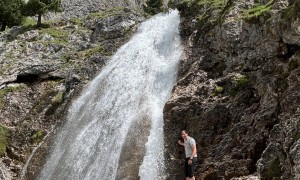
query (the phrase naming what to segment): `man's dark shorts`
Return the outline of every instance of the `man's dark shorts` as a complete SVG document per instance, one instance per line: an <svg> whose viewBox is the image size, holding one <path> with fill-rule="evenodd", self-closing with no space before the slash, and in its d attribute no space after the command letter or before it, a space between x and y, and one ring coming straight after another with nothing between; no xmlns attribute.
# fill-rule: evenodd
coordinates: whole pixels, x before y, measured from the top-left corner
<svg viewBox="0 0 300 180"><path fill-rule="evenodd" d="M191 165L189 164L188 163L188 162L190 158L186 158L185 161L185 177L187 177L192 178L194 175L195 168L197 160L197 157L194 157Z"/></svg>

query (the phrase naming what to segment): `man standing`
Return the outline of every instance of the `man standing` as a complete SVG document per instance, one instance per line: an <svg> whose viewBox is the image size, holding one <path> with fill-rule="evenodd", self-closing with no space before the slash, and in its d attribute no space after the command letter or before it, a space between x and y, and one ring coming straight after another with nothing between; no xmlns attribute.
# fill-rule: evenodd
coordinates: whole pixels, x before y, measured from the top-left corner
<svg viewBox="0 0 300 180"><path fill-rule="evenodd" d="M185 150L185 157L186 155L185 162L185 174L186 180L195 180L194 172L197 159L197 154L196 143L194 139L187 134L189 133L185 130L181 130L181 135L184 140L184 142L183 142L180 140L178 140L178 144L184 146Z"/></svg>

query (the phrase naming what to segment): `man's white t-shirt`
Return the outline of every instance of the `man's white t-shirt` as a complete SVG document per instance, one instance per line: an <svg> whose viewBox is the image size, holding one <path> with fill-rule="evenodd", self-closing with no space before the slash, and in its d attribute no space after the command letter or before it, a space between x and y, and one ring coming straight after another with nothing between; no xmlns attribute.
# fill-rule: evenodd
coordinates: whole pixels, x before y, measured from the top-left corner
<svg viewBox="0 0 300 180"><path fill-rule="evenodd" d="M190 136L185 140L184 141L184 145L186 158L190 158L192 155L192 147L196 145L196 144L195 140L191 137ZM194 157L197 157L196 153Z"/></svg>

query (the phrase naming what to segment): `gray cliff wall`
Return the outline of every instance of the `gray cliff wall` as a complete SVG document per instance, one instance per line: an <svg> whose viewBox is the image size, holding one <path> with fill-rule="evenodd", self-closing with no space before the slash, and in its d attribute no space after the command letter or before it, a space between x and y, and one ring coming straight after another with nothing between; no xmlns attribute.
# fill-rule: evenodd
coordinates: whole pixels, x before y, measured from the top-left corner
<svg viewBox="0 0 300 180"><path fill-rule="evenodd" d="M66 17L80 17L89 15L91 13L103 11L113 8L123 8L125 7L131 9L136 9L134 10L141 9L142 11L142 5L147 1L143 0L93 0L84 1L80 0L63 0L62 2L62 6L64 10L62 14Z"/></svg>
<svg viewBox="0 0 300 180"><path fill-rule="evenodd" d="M300 27L299 5L298 1L276 0L269 4L260 2L270 9L256 16L251 17L247 16L245 9L253 9L254 4L249 1L235 0L228 0L220 6L213 4L206 4L202 6L190 5L186 3L180 3L176 5L182 13L182 25L181 32L185 47L185 54L180 66L178 81L173 90L173 94L164 109L165 125L165 136L168 179L184 179L182 170L178 168L184 156L184 150L176 144L181 129L187 129L197 142L199 155L196 177L200 179L227 179L244 176L253 175L257 178L270 179L274 178L289 179L299 178L300 172L299 150L300 116Z"/></svg>
<svg viewBox="0 0 300 180"><path fill-rule="evenodd" d="M37 30L33 25L12 28L0 34L0 179L8 180L21 178L24 165L28 165L24 179L34 179L42 166L48 151L51 146L52 137L63 123L72 99L76 98L87 83L94 78L116 50L128 40L135 31L139 23L145 19L142 11L136 10L140 4L136 2L132 4L128 1L125 8L124 1L62 1L64 9L63 14L49 14L43 22L48 25ZM29 164L27 163L34 150L35 152ZM134 7L132 9L126 7Z"/></svg>

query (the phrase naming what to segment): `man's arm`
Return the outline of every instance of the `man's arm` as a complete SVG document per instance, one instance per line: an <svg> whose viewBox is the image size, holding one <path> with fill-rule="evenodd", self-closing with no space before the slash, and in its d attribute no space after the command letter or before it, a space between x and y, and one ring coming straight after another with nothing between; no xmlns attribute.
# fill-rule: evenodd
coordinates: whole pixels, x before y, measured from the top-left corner
<svg viewBox="0 0 300 180"><path fill-rule="evenodd" d="M192 148L192 154L190 158L193 159L193 158L197 153L196 143Z"/></svg>
<svg viewBox="0 0 300 180"><path fill-rule="evenodd" d="M183 147L184 145L184 143L180 140L178 140L178 144L182 145Z"/></svg>

